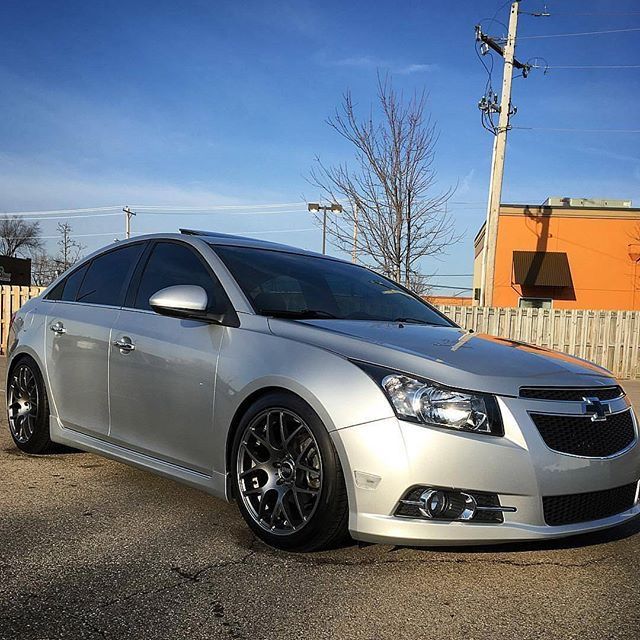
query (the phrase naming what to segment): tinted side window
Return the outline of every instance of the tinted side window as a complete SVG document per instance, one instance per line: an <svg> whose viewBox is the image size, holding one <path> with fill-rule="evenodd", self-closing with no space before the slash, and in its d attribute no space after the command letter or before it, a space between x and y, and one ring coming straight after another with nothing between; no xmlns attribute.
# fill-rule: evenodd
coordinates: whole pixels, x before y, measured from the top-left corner
<svg viewBox="0 0 640 640"><path fill-rule="evenodd" d="M123 247L97 257L91 262L76 299L79 302L117 306L122 304L128 277L138 260L144 248L144 244L135 244Z"/></svg>
<svg viewBox="0 0 640 640"><path fill-rule="evenodd" d="M54 300L75 301L78 289L82 281L87 270L88 264L78 269L62 280L55 286L47 296L47 300Z"/></svg>
<svg viewBox="0 0 640 640"><path fill-rule="evenodd" d="M65 284L66 284L66 279L61 281L47 294L46 299L49 300L56 301L61 299Z"/></svg>
<svg viewBox="0 0 640 640"><path fill-rule="evenodd" d="M86 273L89 265L87 264L71 274L66 278L63 291L60 299L66 301L75 301L78 291Z"/></svg>
<svg viewBox="0 0 640 640"><path fill-rule="evenodd" d="M189 285L198 285L206 291L211 305L217 300L219 308L226 297L221 286L208 270L195 252L188 247L175 243L159 242L154 247L143 272L138 289L134 305L135 308L150 310L149 298L158 291L167 287L184 284Z"/></svg>

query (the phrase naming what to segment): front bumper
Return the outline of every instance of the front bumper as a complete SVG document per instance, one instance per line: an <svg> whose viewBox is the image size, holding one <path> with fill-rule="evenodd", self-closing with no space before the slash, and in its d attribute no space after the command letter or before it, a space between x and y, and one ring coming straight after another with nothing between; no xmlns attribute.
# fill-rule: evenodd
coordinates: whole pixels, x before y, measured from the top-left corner
<svg viewBox="0 0 640 640"><path fill-rule="evenodd" d="M549 410L549 402L511 398L498 398L505 429L505 437L493 437L424 426L391 418L346 428L331 433L341 459L347 483L350 508L349 530L354 538L366 541L418 545L449 545L482 544L555 538L604 529L630 520L640 514L637 490L635 504L631 509L607 518L552 527L545 523L542 498L611 489L638 482L640 478L640 447L637 442L637 423L635 445L618 455L607 458L587 458L558 453L548 448L529 416L529 412ZM393 515L406 490L418 485L498 494L502 506L515 507L516 511L504 513L503 523L451 522L404 518ZM576 412L576 403L554 403L554 412ZM375 477L380 479L374 489Z"/></svg>

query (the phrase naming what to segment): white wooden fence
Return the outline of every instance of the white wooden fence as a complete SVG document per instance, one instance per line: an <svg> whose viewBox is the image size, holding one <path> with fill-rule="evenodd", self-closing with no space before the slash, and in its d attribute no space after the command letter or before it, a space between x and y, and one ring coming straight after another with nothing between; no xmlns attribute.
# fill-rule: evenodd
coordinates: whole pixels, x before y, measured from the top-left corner
<svg viewBox="0 0 640 640"><path fill-rule="evenodd" d="M9 327L12 315L28 300L39 295L44 289L44 287L30 286L18 286L2 285L0 288L0 348L2 353L6 353L6 345Z"/></svg>
<svg viewBox="0 0 640 640"><path fill-rule="evenodd" d="M640 378L640 311L611 311L503 308L441 305L439 309L463 328L555 349L589 360L607 368L620 378Z"/></svg>
<svg viewBox="0 0 640 640"><path fill-rule="evenodd" d="M498 308L440 305L439 309L463 328L559 350L594 362L605 367L621 378L640 378L640 311L612 311ZM45 288L2 285L0 289L0 344L5 353L10 321L13 313L29 299L39 295Z"/></svg>

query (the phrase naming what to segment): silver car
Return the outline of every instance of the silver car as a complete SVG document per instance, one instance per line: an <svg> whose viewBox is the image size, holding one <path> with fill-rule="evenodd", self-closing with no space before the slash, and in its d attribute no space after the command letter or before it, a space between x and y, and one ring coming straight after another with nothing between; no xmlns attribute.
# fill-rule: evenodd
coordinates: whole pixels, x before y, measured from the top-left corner
<svg viewBox="0 0 640 640"><path fill-rule="evenodd" d="M269 545L308 551L335 544L349 533L358 540L424 545L491 543L561 537L625 523L640 513L638 425L627 396L608 371L576 358L507 340L465 332L424 301L393 282L361 266L285 246L213 233L185 231L179 234L145 236L112 245L83 260L19 310L12 322L8 350L7 405L11 435L20 450L40 454L60 442L149 470L236 502L249 527Z"/></svg>

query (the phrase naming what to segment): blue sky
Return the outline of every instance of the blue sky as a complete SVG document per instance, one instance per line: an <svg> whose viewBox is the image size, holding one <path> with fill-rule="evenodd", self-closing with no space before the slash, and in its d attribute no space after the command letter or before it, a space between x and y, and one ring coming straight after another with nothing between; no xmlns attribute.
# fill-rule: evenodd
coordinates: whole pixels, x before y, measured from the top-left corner
<svg viewBox="0 0 640 640"><path fill-rule="evenodd" d="M0 212L135 204L195 207L204 205L290 203L318 197L305 178L316 154L326 163L350 160L350 148L324 124L347 87L365 113L374 98L377 70L392 73L396 87L407 93L425 88L430 94L429 107L440 131L436 163L441 187L459 185L450 208L464 239L441 260L423 265L442 284L469 284L446 274L471 273L473 236L484 219L492 139L481 127L477 105L487 77L475 54L473 26L482 19L492 17L503 0L341 2L204 0L115 2L4 0L0 9ZM515 130L509 137L503 201L540 203L549 195L630 198L640 207L640 134ZM640 69L557 70L514 81L513 103L519 108L513 126L591 129L640 129ZM521 15L517 55L521 60L543 56L550 66L640 64L640 32L537 39L526 36L640 27L640 6L632 0L548 0L549 19ZM263 237L319 250L320 234L302 207L294 212L265 215L138 215L132 224L136 232L164 231L189 226L239 233L270 232ZM123 216L105 216L72 221L77 235L122 232ZM81 237L88 250L109 242L109 236ZM502 36L506 30L500 23L482 22L485 32ZM541 10L544 2L524 0L521 10ZM42 222L43 235L55 235L55 219ZM506 3L495 17L505 23L509 14ZM493 87L500 87L501 69L497 62Z"/></svg>

